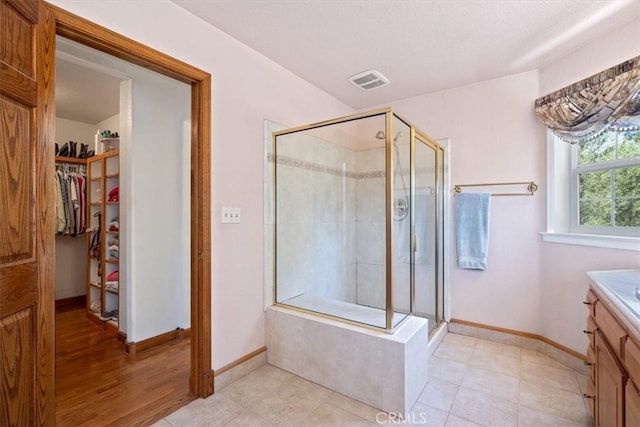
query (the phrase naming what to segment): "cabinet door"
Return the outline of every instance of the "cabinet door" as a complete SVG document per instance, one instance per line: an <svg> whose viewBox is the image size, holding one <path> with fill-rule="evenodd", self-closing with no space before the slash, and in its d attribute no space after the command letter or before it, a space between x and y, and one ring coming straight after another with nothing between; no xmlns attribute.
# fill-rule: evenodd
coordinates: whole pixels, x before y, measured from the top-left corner
<svg viewBox="0 0 640 427"><path fill-rule="evenodd" d="M595 305L595 322L607 341L617 358L621 357L624 343L627 338L627 334L625 330L616 319L605 305L600 300Z"/></svg>
<svg viewBox="0 0 640 427"><path fill-rule="evenodd" d="M605 341L601 332L597 330L596 338L596 427L624 427L624 388L627 381L627 377L624 371L615 357L613 352Z"/></svg>
<svg viewBox="0 0 640 427"><path fill-rule="evenodd" d="M632 427L633 426L640 426L640 393L632 381L628 381L625 391L625 416L626 426Z"/></svg>

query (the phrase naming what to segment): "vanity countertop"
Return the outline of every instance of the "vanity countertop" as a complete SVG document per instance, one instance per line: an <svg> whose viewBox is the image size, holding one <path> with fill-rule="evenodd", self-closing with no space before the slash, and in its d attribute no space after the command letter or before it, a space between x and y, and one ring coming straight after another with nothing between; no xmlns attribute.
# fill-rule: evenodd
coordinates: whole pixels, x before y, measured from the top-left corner
<svg viewBox="0 0 640 427"><path fill-rule="evenodd" d="M596 271L587 273L591 281L591 287L605 300L607 306L615 312L629 332L635 335L636 339L640 340L640 299L636 298L636 290L640 285L640 269L624 270Z"/></svg>

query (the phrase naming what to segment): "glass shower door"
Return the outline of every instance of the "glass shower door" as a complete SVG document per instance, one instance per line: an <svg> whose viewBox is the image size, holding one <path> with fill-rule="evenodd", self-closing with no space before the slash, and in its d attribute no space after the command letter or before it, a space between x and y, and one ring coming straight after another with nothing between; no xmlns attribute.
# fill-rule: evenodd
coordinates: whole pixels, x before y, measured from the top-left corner
<svg viewBox="0 0 640 427"><path fill-rule="evenodd" d="M413 235L415 300L414 311L417 316L423 317L429 320L429 330L435 328L440 322L442 318L442 270L442 230L441 211L442 205L439 200L442 194L437 187L442 184L441 173L440 150L436 145L416 134L415 141L415 167L413 208L414 212Z"/></svg>

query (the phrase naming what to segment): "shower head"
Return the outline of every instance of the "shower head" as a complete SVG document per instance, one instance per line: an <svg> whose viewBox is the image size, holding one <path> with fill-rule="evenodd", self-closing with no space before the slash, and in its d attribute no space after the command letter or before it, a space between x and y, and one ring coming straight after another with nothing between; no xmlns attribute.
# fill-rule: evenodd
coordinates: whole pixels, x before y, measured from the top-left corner
<svg viewBox="0 0 640 427"><path fill-rule="evenodd" d="M376 133L375 137L380 140L385 139L386 136L384 131L381 130ZM396 142L399 138L403 137L403 132L400 132L394 137L393 142Z"/></svg>

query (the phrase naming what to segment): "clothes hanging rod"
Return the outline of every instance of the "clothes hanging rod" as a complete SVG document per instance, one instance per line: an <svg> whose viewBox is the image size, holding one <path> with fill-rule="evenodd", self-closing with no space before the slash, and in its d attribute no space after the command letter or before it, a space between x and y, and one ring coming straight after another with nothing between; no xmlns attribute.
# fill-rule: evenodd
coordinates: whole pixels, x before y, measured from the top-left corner
<svg viewBox="0 0 640 427"><path fill-rule="evenodd" d="M475 187L498 186L506 186L523 185L527 185L527 192L513 193L504 193L490 194L493 196L509 196L526 195L533 196L538 188L537 184L533 181L526 181L522 182L513 182L491 183L468 184L454 185L454 193L458 194L462 192L462 187Z"/></svg>
<svg viewBox="0 0 640 427"><path fill-rule="evenodd" d="M71 164L75 164L86 165L88 160L84 159L80 159L72 157L55 156L55 161L58 162Z"/></svg>

